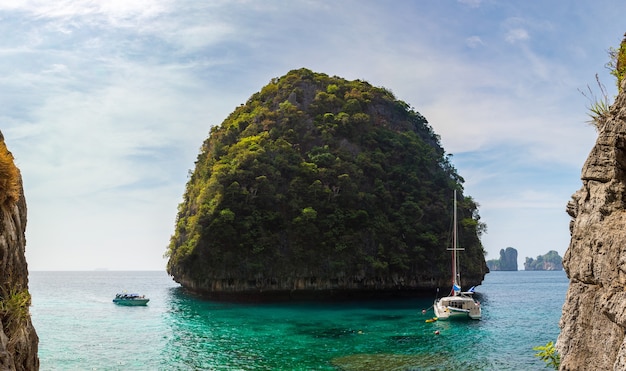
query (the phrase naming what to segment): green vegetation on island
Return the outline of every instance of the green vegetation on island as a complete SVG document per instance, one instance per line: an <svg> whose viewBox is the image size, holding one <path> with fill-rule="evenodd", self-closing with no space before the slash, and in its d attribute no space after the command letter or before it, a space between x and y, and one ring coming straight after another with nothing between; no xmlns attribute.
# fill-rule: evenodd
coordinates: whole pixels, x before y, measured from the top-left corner
<svg viewBox="0 0 626 371"><path fill-rule="evenodd" d="M544 255L540 255L535 259L528 257L527 256L524 265L525 270L529 271L546 270L563 270L562 258L557 251L552 250Z"/></svg>
<svg viewBox="0 0 626 371"><path fill-rule="evenodd" d="M487 261L488 268L492 271L517 271L518 269L517 260L518 254L517 250L511 247L507 247L506 250L501 248L500 253L500 259L492 259Z"/></svg>
<svg viewBox="0 0 626 371"><path fill-rule="evenodd" d="M487 270L480 236L486 229L479 216L477 203L470 196L462 196L463 182L426 119L389 91L358 80L353 82L300 68L273 80L232 113L220 126L214 126L202 147L178 209L176 227L166 254L169 258L166 271L186 287L205 292L234 292L246 290L349 289L429 288L448 283L450 272L449 239L451 227L453 189L459 193L460 242L465 249L461 261L461 270L466 283L480 284Z"/></svg>

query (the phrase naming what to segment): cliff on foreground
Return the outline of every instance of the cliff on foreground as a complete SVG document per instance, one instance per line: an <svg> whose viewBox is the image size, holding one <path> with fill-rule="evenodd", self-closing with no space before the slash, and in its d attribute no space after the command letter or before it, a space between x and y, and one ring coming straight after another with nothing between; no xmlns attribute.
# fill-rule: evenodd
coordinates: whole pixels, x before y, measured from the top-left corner
<svg viewBox="0 0 626 371"><path fill-rule="evenodd" d="M478 205L468 196L462 194L462 179L451 164L436 135L424 117L384 89L359 80L353 82L300 68L272 81L235 110L220 126L213 127L202 147L179 207L175 231L168 250L168 273L186 288L214 296L229 294L288 294L292 297L300 294L389 293L450 287L450 233L454 189L458 192L461 246L466 248L461 257L462 285L480 285L487 270L480 235L485 228L478 215Z"/></svg>
<svg viewBox="0 0 626 371"><path fill-rule="evenodd" d="M13 157L7 148L3 137L0 132L0 325L0 370L39 370L38 347L38 337L32 324L29 311L31 301L28 289L28 274L25 251L26 205L22 185L21 175L14 163Z"/></svg>
<svg viewBox="0 0 626 371"><path fill-rule="evenodd" d="M570 281L560 323L561 331L556 345L561 355L561 370L626 370L626 344L625 340L626 318L626 108L625 79L621 85L620 93L606 116L597 119L598 138L582 169L582 188L575 193L567 206L567 211L571 217L571 241L562 263Z"/></svg>

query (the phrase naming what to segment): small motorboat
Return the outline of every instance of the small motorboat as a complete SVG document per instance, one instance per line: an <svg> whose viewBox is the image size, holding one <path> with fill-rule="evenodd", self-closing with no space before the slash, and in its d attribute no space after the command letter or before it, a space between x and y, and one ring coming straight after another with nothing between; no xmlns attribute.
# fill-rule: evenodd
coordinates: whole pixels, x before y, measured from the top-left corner
<svg viewBox="0 0 626 371"><path fill-rule="evenodd" d="M113 303L120 305L129 306L146 306L150 299L145 297L144 295L140 295L135 293L127 294L129 293L118 293L114 299L113 298Z"/></svg>

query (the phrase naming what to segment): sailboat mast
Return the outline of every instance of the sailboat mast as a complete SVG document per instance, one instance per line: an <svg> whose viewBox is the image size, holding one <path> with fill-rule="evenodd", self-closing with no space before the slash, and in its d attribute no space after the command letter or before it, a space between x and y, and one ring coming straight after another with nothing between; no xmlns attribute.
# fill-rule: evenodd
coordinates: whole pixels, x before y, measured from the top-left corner
<svg viewBox="0 0 626 371"><path fill-rule="evenodd" d="M452 265L453 285L457 285L457 259L456 255L457 251L457 209L456 190L454 190L453 213L453 236L452 259Z"/></svg>

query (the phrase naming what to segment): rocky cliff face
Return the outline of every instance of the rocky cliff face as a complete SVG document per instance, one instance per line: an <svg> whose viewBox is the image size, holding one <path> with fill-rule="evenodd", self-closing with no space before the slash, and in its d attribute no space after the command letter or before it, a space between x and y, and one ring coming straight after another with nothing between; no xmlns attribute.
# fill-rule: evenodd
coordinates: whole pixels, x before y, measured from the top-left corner
<svg viewBox="0 0 626 371"><path fill-rule="evenodd" d="M626 368L626 167L626 84L622 84L621 91L609 113L598 122L598 138L582 170L582 188L575 193L567 206L567 211L572 218L570 227L571 241L563 261L563 265L570 279L570 283L560 322L561 332L557 342L557 348L561 355L561 370L622 370Z"/></svg>
<svg viewBox="0 0 626 371"><path fill-rule="evenodd" d="M0 325L0 370L39 370L38 349L38 337L32 324L29 312L30 296L28 289L28 274L25 251L26 203L24 197L20 173L13 163L13 157L7 149L2 135L0 132Z"/></svg>

